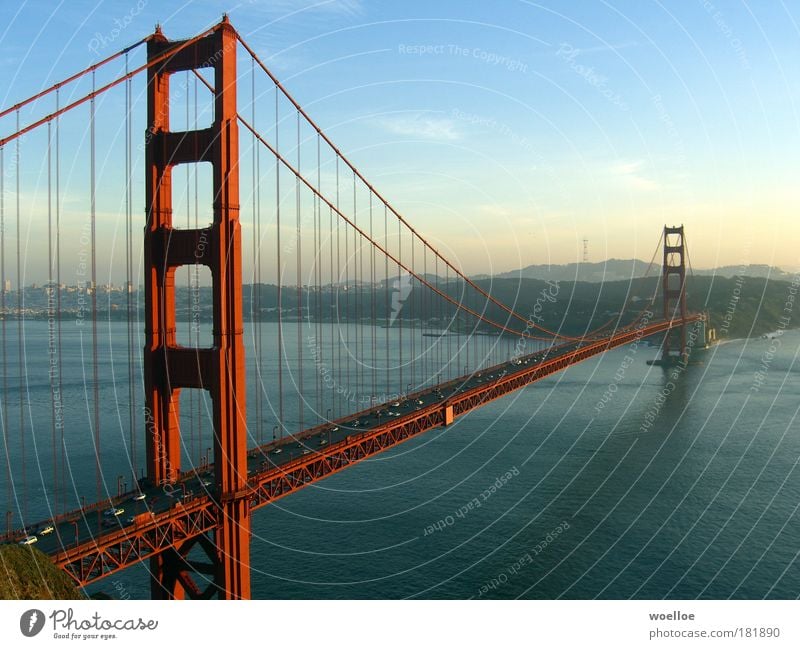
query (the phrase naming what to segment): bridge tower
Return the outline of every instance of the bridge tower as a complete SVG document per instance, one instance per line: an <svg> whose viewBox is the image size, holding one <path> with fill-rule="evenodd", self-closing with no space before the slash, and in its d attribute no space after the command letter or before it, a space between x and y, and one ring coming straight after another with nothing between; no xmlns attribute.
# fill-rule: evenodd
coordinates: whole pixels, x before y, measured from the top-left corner
<svg viewBox="0 0 800 649"><path fill-rule="evenodd" d="M663 315L666 320L685 319L687 315L685 284L686 276L686 254L684 232L684 226L664 226L664 232L662 282L663 306ZM662 349L661 365L670 365L679 361L688 362L689 350L687 346L686 324L665 333Z"/></svg>
<svg viewBox="0 0 800 649"><path fill-rule="evenodd" d="M239 209L238 131L236 97L236 73L237 35L226 17L208 35L186 41L168 41L159 28L148 42L148 62L155 62L148 70L148 127L146 135L146 192L147 222L144 233L145 269L145 330L144 369L146 417L147 477L152 484L172 485L179 476L181 467L181 444L179 426L179 396L182 388L208 389L213 405L214 497L218 504L218 525L213 539L200 535L151 559L152 589L153 598L213 597L250 598L249 548L250 538L250 506L245 496L246 478L245 362L243 340L241 256ZM179 266L200 263L210 268L213 285L213 342L210 348L189 348L178 345L176 337L175 274ZM213 168L213 224L203 229L173 229L172 196L172 169L178 164L209 162ZM214 120L210 128L183 132L170 131L170 76L175 73L209 67L214 69ZM189 550L199 545L209 558L209 563L188 560ZM209 586L202 592L192 578L191 572L207 573Z"/></svg>

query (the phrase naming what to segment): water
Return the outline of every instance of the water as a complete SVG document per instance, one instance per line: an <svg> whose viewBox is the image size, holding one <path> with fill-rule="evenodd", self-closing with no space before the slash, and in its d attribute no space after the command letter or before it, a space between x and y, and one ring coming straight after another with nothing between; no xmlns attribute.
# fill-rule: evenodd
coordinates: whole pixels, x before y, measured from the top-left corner
<svg viewBox="0 0 800 649"><path fill-rule="evenodd" d="M609 352L468 414L450 428L433 431L259 510L253 515L252 592L254 598L715 598L796 598L800 593L800 528L797 511L800 501L800 427L797 420L800 331L784 334L773 359L764 360L772 342L762 339L726 342L707 352L703 365L691 366L677 378L644 362L656 356L655 348L621 349ZM115 596L148 597L146 566L140 565L93 587ZM125 470L126 420L111 407L103 410L104 425L117 432L108 444L119 453ZM76 438L69 443L87 490L93 488L91 446ZM72 417L87 417L78 356L73 374ZM115 392L123 414L127 386L121 378ZM266 397L274 398L274 376L265 372ZM124 340L124 328L108 340ZM46 441L50 423L39 431ZM762 379L753 374L767 368ZM38 361L29 353L29 366Z"/></svg>
<svg viewBox="0 0 800 649"><path fill-rule="evenodd" d="M797 417L798 332L787 333L759 392L750 391L768 341L735 341L713 349L703 366L690 367L669 393L652 427L641 433L642 421L672 377L644 363L656 350L639 348L620 382L614 378L630 350L617 350L478 410L447 430L437 431L276 504L254 518L254 597L615 598L796 598L800 592L800 529L798 525L800 434ZM520 473L461 518L455 515L513 467ZM595 407L610 383L618 386L611 401L596 416ZM437 521L446 522L431 534L424 533Z"/></svg>

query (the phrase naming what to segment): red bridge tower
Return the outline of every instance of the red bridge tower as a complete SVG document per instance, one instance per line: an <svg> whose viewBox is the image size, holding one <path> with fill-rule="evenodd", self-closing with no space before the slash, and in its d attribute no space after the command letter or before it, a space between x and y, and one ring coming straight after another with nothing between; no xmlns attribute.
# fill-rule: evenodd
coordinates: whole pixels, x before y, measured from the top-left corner
<svg viewBox="0 0 800 649"><path fill-rule="evenodd" d="M686 256L684 232L684 226L664 226L663 266L662 275L663 315L666 320L685 319L687 315L685 283L686 279ZM668 365L681 361L688 362L689 350L687 346L686 324L666 332L664 336L661 364Z"/></svg>
<svg viewBox="0 0 800 649"><path fill-rule="evenodd" d="M249 504L245 494L247 473L246 458L245 381L241 283L241 240L239 218L239 160L236 94L237 35L226 18L207 35L186 41L168 41L158 28L148 44L148 62L173 52L148 70L148 129L146 137L146 169L145 288L146 344L144 351L144 371L146 407L147 477L153 484L170 485L178 478L181 467L181 444L179 426L179 396L182 388L208 389L213 403L214 498L218 499L218 522L214 540L201 534L151 559L153 598L211 597L250 598L249 550L250 524ZM201 263L210 268L213 284L213 346L204 350L177 345L175 314L175 272L181 265ZM172 218L172 169L178 164L209 162L213 167L213 224L205 229L174 229ZM170 74L212 66L215 92L213 125L206 129L181 132L170 131ZM211 561L207 562L190 561L186 556L198 543ZM208 585L202 592L191 576L191 572L209 573Z"/></svg>

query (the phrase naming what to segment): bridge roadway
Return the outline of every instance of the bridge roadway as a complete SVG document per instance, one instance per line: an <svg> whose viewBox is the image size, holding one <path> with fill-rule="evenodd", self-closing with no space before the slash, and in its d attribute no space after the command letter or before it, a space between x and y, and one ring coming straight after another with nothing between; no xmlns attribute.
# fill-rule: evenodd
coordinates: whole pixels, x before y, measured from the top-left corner
<svg viewBox="0 0 800 649"><path fill-rule="evenodd" d="M384 404L248 451L248 488L242 496L249 498L253 510L425 431L451 423L458 416L576 363L611 349L682 325L681 319L617 330L611 337L586 339L543 350L407 396L401 401ZM212 469L208 467L185 473L177 483L166 488L155 486L143 489L145 500L135 500L137 493L130 493L28 528L28 533L37 535L36 547L48 554L81 585L87 585L171 547L179 548L183 542L217 528L217 499ZM17 542L26 533L20 529L8 540ZM700 314L686 318L686 324L701 319ZM117 514L106 513L111 507L123 510ZM54 530L46 534L40 532L51 524Z"/></svg>

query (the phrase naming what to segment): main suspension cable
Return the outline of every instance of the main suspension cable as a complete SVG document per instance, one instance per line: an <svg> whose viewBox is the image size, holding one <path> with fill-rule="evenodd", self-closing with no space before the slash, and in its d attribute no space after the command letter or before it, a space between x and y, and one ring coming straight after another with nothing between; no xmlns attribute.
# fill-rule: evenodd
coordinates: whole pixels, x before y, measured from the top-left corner
<svg viewBox="0 0 800 649"><path fill-rule="evenodd" d="M459 277L475 290L511 316L524 323L530 328L528 320L481 288L452 264L411 226L400 213L395 210L392 206L366 179L358 170L342 153L305 111L299 103L293 98L279 81L264 64L255 52L237 32L236 37L248 53L305 120L319 134L338 157L352 170L355 175L380 201L384 203L400 222L411 232L412 236L416 235L425 246ZM534 323L533 327L553 337L577 341L582 339L578 337L572 337L551 331Z"/></svg>

